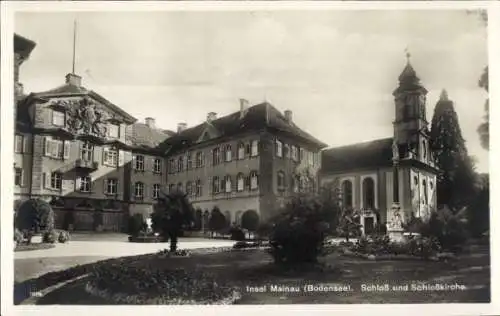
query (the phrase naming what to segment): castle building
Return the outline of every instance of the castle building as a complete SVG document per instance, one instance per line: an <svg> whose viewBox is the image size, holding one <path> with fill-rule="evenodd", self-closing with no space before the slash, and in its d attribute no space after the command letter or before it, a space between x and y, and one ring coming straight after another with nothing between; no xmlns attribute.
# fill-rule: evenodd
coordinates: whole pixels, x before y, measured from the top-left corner
<svg viewBox="0 0 500 316"><path fill-rule="evenodd" d="M395 103L395 118L393 122L394 131L393 137L339 147L326 149L322 153L321 181L322 185L332 182L336 185L341 193L343 206L352 208L359 217L363 234L370 234L378 223L389 224L393 219L389 215L392 207L396 204L402 211L401 221L405 222L412 216L426 218L436 206L436 179L438 172L429 145L429 135L428 122L426 116L426 99L427 91L422 85L408 58L407 64L399 77L399 85L393 92Z"/></svg>
<svg viewBox="0 0 500 316"><path fill-rule="evenodd" d="M82 78L74 73L68 73L64 84L51 90L19 95L16 106L15 151L15 206L30 198L41 198L50 202L55 210L57 227L81 230L99 230L120 231L125 229L128 217L136 212L148 217L160 195L175 189L186 193L196 209L198 226L206 227L208 214L215 207L219 208L229 222L241 223L245 216L255 223L270 217L294 191L317 189L321 162L320 151L325 145L298 127L293 120L291 111L280 112L268 102L252 106L241 99L239 110L218 119L214 112L208 114L205 122L190 128L181 122L176 132L156 128L154 118L147 118L143 124L135 118L96 92L82 86ZM26 40L23 45L15 46L19 61L16 65L16 86L23 86L17 82L19 66L29 53L30 41ZM24 38L15 36L16 43Z"/></svg>

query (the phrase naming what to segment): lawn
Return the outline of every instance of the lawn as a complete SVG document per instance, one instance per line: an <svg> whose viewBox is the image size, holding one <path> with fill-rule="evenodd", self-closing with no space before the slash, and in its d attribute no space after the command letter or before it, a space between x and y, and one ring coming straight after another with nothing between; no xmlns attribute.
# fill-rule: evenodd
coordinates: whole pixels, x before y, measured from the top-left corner
<svg viewBox="0 0 500 316"><path fill-rule="evenodd" d="M303 267L292 270L282 269L273 264L270 256L264 250L249 250L238 252L195 253L189 257L174 257L160 258L155 255L143 255L139 261L134 257L122 259L123 264L153 269L182 268L189 270L201 269L214 275L218 283L238 287L242 297L236 304L334 304L365 303L401 303L490 302L490 268L488 247L474 247L473 252L460 255L458 260L450 262L406 261L375 261L347 258L335 253L321 259L322 267ZM84 289L87 280L83 279L69 284L48 294L39 300L36 304L60 304L105 305L114 303L89 295ZM343 286L346 291L306 292L302 288L307 284L317 286ZM447 290L422 290L423 284L443 286L451 285L466 288ZM278 287L298 288L299 292L272 291ZM379 291L364 291L361 289L372 289L379 285Z"/></svg>

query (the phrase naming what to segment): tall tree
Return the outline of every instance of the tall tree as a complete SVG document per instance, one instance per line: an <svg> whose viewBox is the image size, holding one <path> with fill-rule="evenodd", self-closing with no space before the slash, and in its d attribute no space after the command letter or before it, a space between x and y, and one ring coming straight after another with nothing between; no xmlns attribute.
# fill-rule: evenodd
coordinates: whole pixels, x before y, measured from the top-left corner
<svg viewBox="0 0 500 316"><path fill-rule="evenodd" d="M489 151L489 98L487 98L484 107L485 114L484 118L484 122L480 124L477 131L478 131L480 138L482 147ZM485 89L488 94L489 92L489 84L488 67L486 67L483 72L481 76L478 84L481 88Z"/></svg>
<svg viewBox="0 0 500 316"><path fill-rule="evenodd" d="M447 205L452 211L456 211L469 204L475 195L477 186L477 175L474 169L474 163L468 153L459 123L458 117L452 101L448 99L447 91L443 90L439 100L436 105L431 125L431 135L430 144L434 154L437 164L441 171L438 178L437 191L438 205Z"/></svg>

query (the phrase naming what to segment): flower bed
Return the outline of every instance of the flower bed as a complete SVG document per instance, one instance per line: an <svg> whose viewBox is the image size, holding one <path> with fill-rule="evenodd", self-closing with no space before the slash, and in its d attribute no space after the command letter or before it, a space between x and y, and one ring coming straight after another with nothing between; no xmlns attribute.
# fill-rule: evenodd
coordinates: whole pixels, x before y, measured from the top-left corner
<svg viewBox="0 0 500 316"><path fill-rule="evenodd" d="M165 242L165 240L164 238L160 236L149 235L147 236L129 236L128 238L129 242L144 243L156 243Z"/></svg>
<svg viewBox="0 0 500 316"><path fill-rule="evenodd" d="M55 247L55 244L47 243L33 243L29 244L20 244L16 245L14 252L30 251L37 250L50 249Z"/></svg>
<svg viewBox="0 0 500 316"><path fill-rule="evenodd" d="M235 288L219 285L213 276L202 271L187 271L183 269L154 269L118 264L109 264L96 267L89 277L89 281L86 287L87 292L112 301L116 303L135 304L231 304L241 296Z"/></svg>

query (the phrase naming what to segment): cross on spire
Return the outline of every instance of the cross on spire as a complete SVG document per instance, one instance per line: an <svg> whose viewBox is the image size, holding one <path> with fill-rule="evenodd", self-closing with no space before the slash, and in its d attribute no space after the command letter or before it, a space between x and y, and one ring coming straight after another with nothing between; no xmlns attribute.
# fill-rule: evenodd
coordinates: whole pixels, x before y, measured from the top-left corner
<svg viewBox="0 0 500 316"><path fill-rule="evenodd" d="M408 46L405 50L405 54L407 59L408 64L410 61L411 53L409 51Z"/></svg>
<svg viewBox="0 0 500 316"><path fill-rule="evenodd" d="M76 51L76 44L77 26L77 22L75 18L74 22L73 33L73 50L72 67L72 74L75 74L75 69Z"/></svg>

